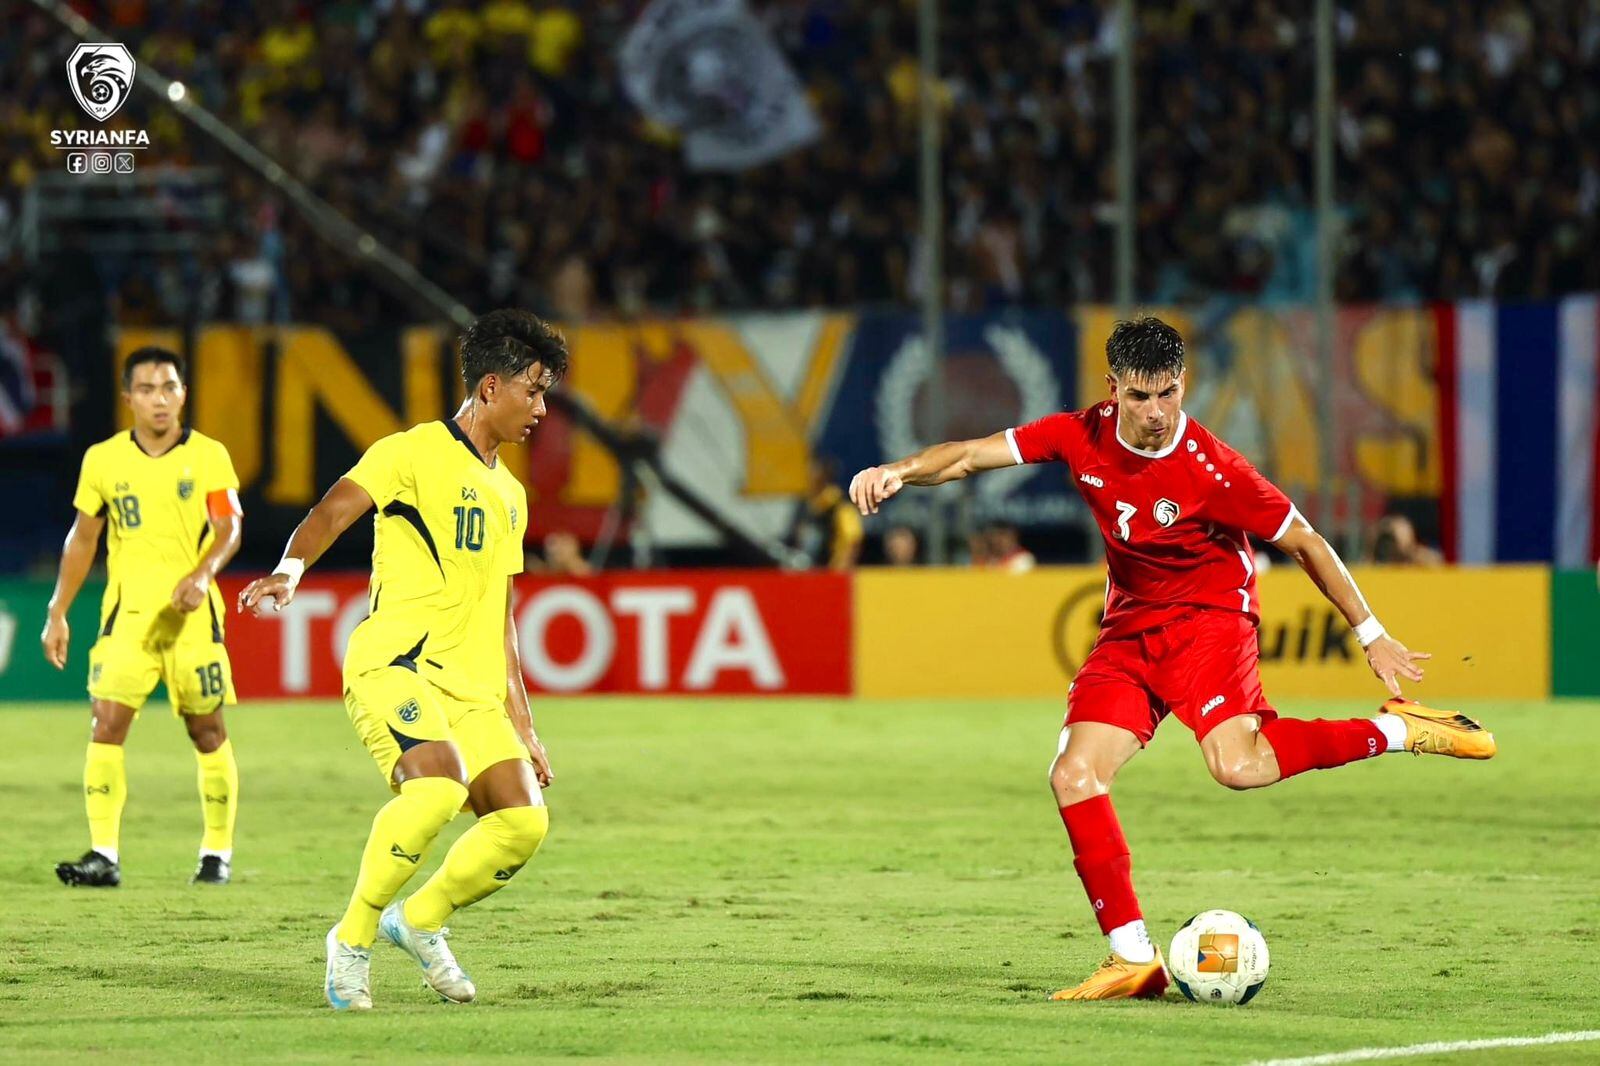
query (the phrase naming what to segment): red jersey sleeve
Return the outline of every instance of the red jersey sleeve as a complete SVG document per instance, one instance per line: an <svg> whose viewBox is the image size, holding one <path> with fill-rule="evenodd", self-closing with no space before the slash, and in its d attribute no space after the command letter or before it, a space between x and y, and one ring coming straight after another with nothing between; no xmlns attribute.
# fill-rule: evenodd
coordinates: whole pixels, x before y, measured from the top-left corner
<svg viewBox="0 0 1600 1066"><path fill-rule="evenodd" d="M1071 443L1075 420L1071 413L1059 412L1006 431L1006 435L1014 459L1018 465L1057 461L1072 463Z"/></svg>
<svg viewBox="0 0 1600 1066"><path fill-rule="evenodd" d="M1297 511L1290 499L1239 453L1219 441L1213 446L1216 452L1213 493L1208 504L1208 517L1228 527L1240 530L1269 543L1275 541L1286 533Z"/></svg>

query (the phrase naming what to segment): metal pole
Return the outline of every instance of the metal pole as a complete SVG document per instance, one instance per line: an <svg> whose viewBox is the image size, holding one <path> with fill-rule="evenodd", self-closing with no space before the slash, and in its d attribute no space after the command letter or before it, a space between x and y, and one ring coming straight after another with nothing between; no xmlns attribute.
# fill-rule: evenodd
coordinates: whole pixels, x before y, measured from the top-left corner
<svg viewBox="0 0 1600 1066"><path fill-rule="evenodd" d="M1319 448L1318 525L1331 533L1335 516L1337 433L1334 362L1334 284L1336 225L1334 186L1334 33L1333 0L1315 0L1315 194L1317 249L1316 298L1316 348L1319 407Z"/></svg>
<svg viewBox="0 0 1600 1066"><path fill-rule="evenodd" d="M1118 42L1114 68L1114 153L1118 203L1114 266L1115 270L1115 298L1118 316L1126 319L1132 312L1135 298L1136 178L1135 174L1136 124L1134 92L1134 58L1136 34L1136 18L1133 0L1117 0Z"/></svg>
<svg viewBox="0 0 1600 1066"><path fill-rule="evenodd" d="M945 439L948 401L943 369L943 228L940 115L937 96L938 0L919 0L919 95L921 234L923 255L921 322L929 369L928 390L930 413L929 433L933 443ZM941 565L948 560L944 499L938 494L932 494L926 531L929 562Z"/></svg>

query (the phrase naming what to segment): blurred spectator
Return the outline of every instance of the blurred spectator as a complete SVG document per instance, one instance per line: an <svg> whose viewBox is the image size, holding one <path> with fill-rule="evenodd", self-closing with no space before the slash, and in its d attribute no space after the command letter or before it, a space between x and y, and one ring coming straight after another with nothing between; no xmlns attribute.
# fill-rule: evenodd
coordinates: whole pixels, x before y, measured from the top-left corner
<svg viewBox="0 0 1600 1066"><path fill-rule="evenodd" d="M743 175L687 172L672 132L649 126L621 95L615 49L641 5L550 0L356 0L319 4L177 1L114 4L116 33L151 66L192 86L195 97L471 306L539 295L586 276L590 311L735 309L910 302L918 295L916 5L850 0L752 0L813 99L826 133L815 146ZM1337 99L1338 295L1342 300L1531 299L1600 288L1600 9L1592 0L1444 5L1428 0L1346 0L1339 6ZM1311 296L1313 50L1309 6L1280 0L1181 0L1140 7L1136 54L1139 298L1153 304L1233 294L1293 301ZM1111 295L1116 191L1112 180L1111 73L1119 30L1110 0L947 5L937 98L943 122L948 298L958 308L1106 301ZM39 172L63 167L47 131L83 123L58 69L64 44L52 20L24 6L0 37L0 219L23 217L21 194ZM299 217L286 218L283 263L296 317L427 314L371 293L371 277L336 266ZM152 159L236 166L227 155L141 92L112 121L155 131ZM262 191L253 175L229 214L243 221ZM122 301L154 317L171 314L134 291ZM143 271L125 270L116 282L136 287Z"/></svg>
<svg viewBox="0 0 1600 1066"><path fill-rule="evenodd" d="M812 466L811 485L807 495L798 505L788 542L811 559L813 565L824 566L836 571L853 569L858 561L864 534L861 515L834 480L835 472L831 463L817 463Z"/></svg>
<svg viewBox="0 0 1600 1066"><path fill-rule="evenodd" d="M1036 557L1021 545L1017 527L1009 523L995 522L986 527L984 534L988 546L989 564L1010 573L1024 573L1036 568Z"/></svg>
<svg viewBox="0 0 1600 1066"><path fill-rule="evenodd" d="M579 539L572 532L556 531L549 534L544 538L543 547L545 568L550 572L570 576L586 576L592 573L593 569L583 553Z"/></svg>
<svg viewBox="0 0 1600 1066"><path fill-rule="evenodd" d="M894 525L885 533L883 545L886 563L891 566L903 567L917 565L920 561L920 546L917 534L911 527L904 525Z"/></svg>
<svg viewBox="0 0 1600 1066"><path fill-rule="evenodd" d="M1383 517L1376 522L1372 532L1370 561L1377 563L1422 566L1437 566L1443 562L1441 552L1420 542L1410 519L1402 515L1392 514Z"/></svg>

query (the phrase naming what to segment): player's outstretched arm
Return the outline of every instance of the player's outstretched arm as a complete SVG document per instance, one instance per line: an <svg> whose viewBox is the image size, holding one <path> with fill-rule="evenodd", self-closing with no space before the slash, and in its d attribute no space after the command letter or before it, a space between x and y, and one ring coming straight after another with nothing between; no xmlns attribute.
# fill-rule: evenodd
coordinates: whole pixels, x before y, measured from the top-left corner
<svg viewBox="0 0 1600 1066"><path fill-rule="evenodd" d="M554 779L546 751L534 731L530 707L522 672L517 635L512 609L512 580L508 577L506 626L505 631L505 654L507 669L507 714L529 753L540 786L547 789Z"/></svg>
<svg viewBox="0 0 1600 1066"><path fill-rule="evenodd" d="M848 496L863 515L876 513L882 503L899 492L904 485L930 486L964 478L974 473L1013 466L1017 461L1005 435L1002 431L985 438L941 443L895 462L862 470L852 480Z"/></svg>
<svg viewBox="0 0 1600 1066"><path fill-rule="evenodd" d="M58 669L63 669L67 658L70 632L66 617L92 566L101 533L105 525L105 518L79 510L65 540L55 588L48 604L46 622L40 637L45 658Z"/></svg>
<svg viewBox="0 0 1600 1066"><path fill-rule="evenodd" d="M1336 552L1304 518L1296 514L1286 533L1275 542L1276 546L1295 560L1354 629L1372 670L1394 696L1401 695L1399 678L1419 683L1423 678L1421 662L1431 658L1431 654L1411 651L1385 631L1367 604L1361 592Z"/></svg>
<svg viewBox="0 0 1600 1066"><path fill-rule="evenodd" d="M366 490L349 478L341 478L310 511L292 534L281 561L273 574L251 582L240 593L238 607L239 612L255 608L258 602L269 603L278 611L291 602L301 576L354 521L373 507L373 500Z"/></svg>

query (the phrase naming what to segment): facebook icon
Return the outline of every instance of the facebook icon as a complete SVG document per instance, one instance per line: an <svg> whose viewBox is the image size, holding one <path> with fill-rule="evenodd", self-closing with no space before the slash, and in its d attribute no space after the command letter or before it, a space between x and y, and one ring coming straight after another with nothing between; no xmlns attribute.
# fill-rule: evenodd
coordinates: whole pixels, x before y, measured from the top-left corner
<svg viewBox="0 0 1600 1066"><path fill-rule="evenodd" d="M77 174L82 174L87 172L88 168L88 161L86 153L78 152L69 154L67 161L67 167L70 173Z"/></svg>

